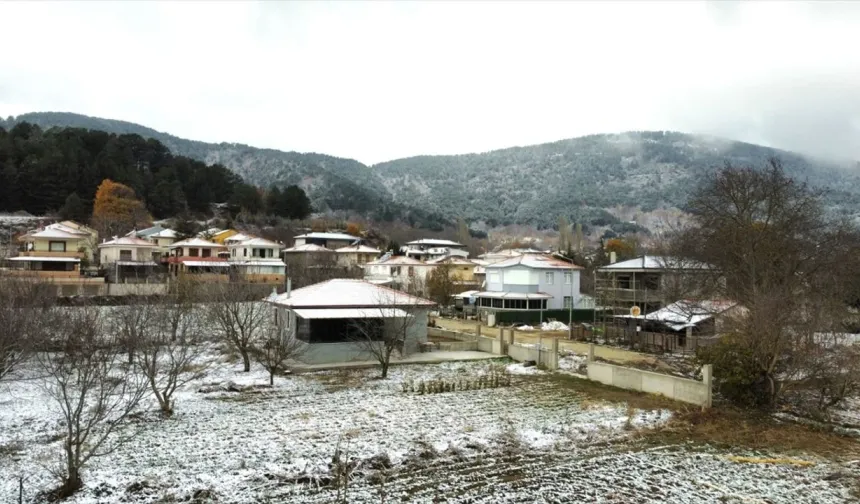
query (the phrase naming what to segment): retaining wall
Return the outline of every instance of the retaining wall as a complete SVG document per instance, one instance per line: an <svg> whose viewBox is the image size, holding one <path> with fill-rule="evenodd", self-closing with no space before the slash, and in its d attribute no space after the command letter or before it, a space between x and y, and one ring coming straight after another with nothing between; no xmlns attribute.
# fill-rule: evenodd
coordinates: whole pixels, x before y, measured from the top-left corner
<svg viewBox="0 0 860 504"><path fill-rule="evenodd" d="M591 344L587 369L588 379L620 388L662 395L674 400L710 408L712 404L712 365L706 365L702 368L703 381L699 381L631 368L593 361L593 346Z"/></svg>

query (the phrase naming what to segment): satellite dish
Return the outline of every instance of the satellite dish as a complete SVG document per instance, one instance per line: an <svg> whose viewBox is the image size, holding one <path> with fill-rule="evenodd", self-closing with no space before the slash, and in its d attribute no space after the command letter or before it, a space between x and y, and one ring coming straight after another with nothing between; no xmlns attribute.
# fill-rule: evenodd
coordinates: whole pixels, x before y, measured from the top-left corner
<svg viewBox="0 0 860 504"><path fill-rule="evenodd" d="M630 315L634 317L638 317L641 313L641 309L637 306L633 305L630 309Z"/></svg>

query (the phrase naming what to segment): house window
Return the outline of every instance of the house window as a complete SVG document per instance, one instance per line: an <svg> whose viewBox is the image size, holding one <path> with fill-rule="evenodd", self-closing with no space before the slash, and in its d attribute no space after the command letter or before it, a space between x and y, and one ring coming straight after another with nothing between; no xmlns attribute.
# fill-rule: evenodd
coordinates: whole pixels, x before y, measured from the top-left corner
<svg viewBox="0 0 860 504"><path fill-rule="evenodd" d="M546 272L545 277L546 281L544 282L548 285L552 285L554 282L554 273L552 272Z"/></svg>
<svg viewBox="0 0 860 504"><path fill-rule="evenodd" d="M236 251L237 250L233 249L231 251L231 256L234 257L235 257L236 253Z"/></svg>
<svg viewBox="0 0 860 504"><path fill-rule="evenodd" d="M392 276L399 276L401 273L401 269L398 265L397 267L391 267L390 271Z"/></svg>
<svg viewBox="0 0 860 504"><path fill-rule="evenodd" d="M197 257L201 254L199 254L199 249L197 248L190 248L189 251L189 256L192 257Z"/></svg>
<svg viewBox="0 0 860 504"><path fill-rule="evenodd" d="M572 307L572 297L570 296L564 296L564 309L571 309Z"/></svg>
<svg viewBox="0 0 860 504"><path fill-rule="evenodd" d="M202 249L202 257L211 257L211 249L205 248L207 249Z"/></svg>
<svg viewBox="0 0 860 504"><path fill-rule="evenodd" d="M617 288L622 289L631 289L632 282L630 275L617 276L616 280Z"/></svg>
<svg viewBox="0 0 860 504"><path fill-rule="evenodd" d="M564 275L564 283L569 286L572 282L573 277L573 273L571 272L565 272Z"/></svg>
<svg viewBox="0 0 860 504"><path fill-rule="evenodd" d="M408 276L413 277L414 277L414 267L410 266L408 268Z"/></svg>
<svg viewBox="0 0 860 504"><path fill-rule="evenodd" d="M650 290L660 290L660 279L659 275L646 275L643 279L643 285L645 289Z"/></svg>
<svg viewBox="0 0 860 504"><path fill-rule="evenodd" d="M161 252L152 252L151 255L153 261L155 262L159 262L161 259Z"/></svg>
<svg viewBox="0 0 860 504"><path fill-rule="evenodd" d="M247 248L243 248L243 257L247 257L248 250Z"/></svg>
<svg viewBox="0 0 860 504"><path fill-rule="evenodd" d="M52 252L66 252L66 242L62 241L49 241L49 250Z"/></svg>
<svg viewBox="0 0 860 504"><path fill-rule="evenodd" d="M119 256L121 261L131 261L132 259L132 251L130 250L120 250Z"/></svg>

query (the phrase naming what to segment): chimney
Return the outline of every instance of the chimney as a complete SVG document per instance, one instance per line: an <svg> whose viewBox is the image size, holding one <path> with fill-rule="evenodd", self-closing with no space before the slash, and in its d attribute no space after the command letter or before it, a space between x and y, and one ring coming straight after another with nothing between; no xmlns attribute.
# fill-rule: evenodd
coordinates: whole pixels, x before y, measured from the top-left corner
<svg viewBox="0 0 860 504"><path fill-rule="evenodd" d="M617 257L616 258L616 253L615 251L611 251L609 261L610 259L610 264L612 264L616 263Z"/></svg>
<svg viewBox="0 0 860 504"><path fill-rule="evenodd" d="M290 299L291 291L291 278L288 278L287 280L286 293L286 298L289 299Z"/></svg>

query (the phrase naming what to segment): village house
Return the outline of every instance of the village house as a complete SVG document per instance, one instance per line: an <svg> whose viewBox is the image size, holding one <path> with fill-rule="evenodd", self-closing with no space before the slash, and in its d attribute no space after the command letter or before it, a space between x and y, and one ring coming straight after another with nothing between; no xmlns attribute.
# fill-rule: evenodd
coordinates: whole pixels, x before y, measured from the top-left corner
<svg viewBox="0 0 860 504"><path fill-rule="evenodd" d="M435 268L436 264L425 262L408 256L393 256L389 252L382 257L367 263L363 266L365 280L375 284L384 285L389 285L398 289L414 291L423 291L430 273Z"/></svg>
<svg viewBox="0 0 860 504"><path fill-rule="evenodd" d="M486 290L470 295L475 298L478 309L486 311L509 310L566 310L579 308L580 294L580 267L548 255L525 254L485 266L486 274Z"/></svg>
<svg viewBox="0 0 860 504"><path fill-rule="evenodd" d="M446 256L427 261L427 263L437 267L445 265L449 268L450 275L455 284L474 286L472 285L480 285L476 279L475 275L476 265L474 261L458 256Z"/></svg>
<svg viewBox="0 0 860 504"><path fill-rule="evenodd" d="M284 247L279 243L259 238L249 238L242 241L228 240L230 272L234 281L244 281L250 283L261 283L283 285L286 273L286 266L281 257L280 251Z"/></svg>
<svg viewBox="0 0 860 504"><path fill-rule="evenodd" d="M362 238L343 233L318 232L314 232L293 237L295 240L294 247L309 244L321 246L331 250L334 250L362 242Z"/></svg>
<svg viewBox="0 0 860 504"><path fill-rule="evenodd" d="M157 246L151 242L143 239L125 236L104 242L98 245L99 253L99 264L105 272L106 279L112 283L134 283L146 281L155 273L158 266L157 260L160 259L160 254L157 250Z"/></svg>
<svg viewBox="0 0 860 504"><path fill-rule="evenodd" d="M595 288L597 305L609 308L618 313L627 313L635 306L644 314L656 311L676 301L685 290L683 284L686 275L704 273L711 270L706 265L675 259L670 257L646 255L632 259L613 263L597 269Z"/></svg>
<svg viewBox="0 0 860 504"><path fill-rule="evenodd" d="M139 238L147 241L155 246L153 253L153 261L160 262L169 256L169 247L175 243L178 239L178 234L172 229L156 225L142 230L134 230L125 236Z"/></svg>
<svg viewBox="0 0 860 504"><path fill-rule="evenodd" d="M308 364L343 362L374 359L366 351L366 341L392 338L385 333L403 331L396 336L405 340L400 352L402 356L417 352L421 344L427 341L428 312L435 306L433 302L361 280L335 279L269 297L266 301L274 306L276 323L282 337L296 340L303 343L298 359Z"/></svg>
<svg viewBox="0 0 860 504"><path fill-rule="evenodd" d="M56 282L71 283L85 281L82 277L81 262L91 263L94 259L92 246L97 242L97 233L89 227L65 220L25 234L18 238L23 246L17 257L10 258L11 274L19 276L31 276Z"/></svg>
<svg viewBox="0 0 860 504"><path fill-rule="evenodd" d="M347 267L359 266L370 262L381 256L381 251L375 248L361 244L356 244L338 248L335 250L338 264Z"/></svg>
<svg viewBox="0 0 860 504"><path fill-rule="evenodd" d="M546 252L530 248L510 248L508 249L502 249L488 252L478 255L478 259L484 261L488 264L505 260L511 259L515 257L519 257L526 254L543 254Z"/></svg>
<svg viewBox="0 0 860 504"><path fill-rule="evenodd" d="M169 247L170 253L168 260L170 274L174 277L187 274L193 274L195 279L202 281L221 282L229 282L229 274L230 263L218 254L227 251L223 246L200 238L192 238L175 243Z"/></svg>
<svg viewBox="0 0 860 504"><path fill-rule="evenodd" d="M407 257L413 258L426 261L449 256L456 256L464 258L468 258L469 254L464 245L450 240L438 239L421 239L409 242L400 251Z"/></svg>

